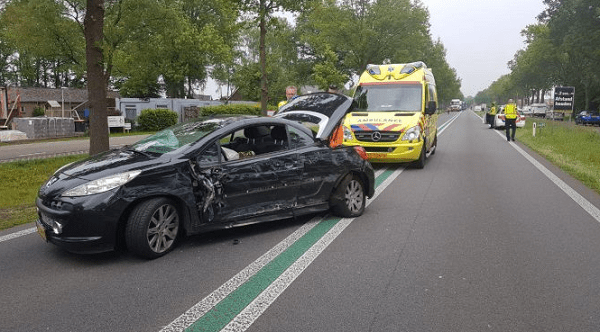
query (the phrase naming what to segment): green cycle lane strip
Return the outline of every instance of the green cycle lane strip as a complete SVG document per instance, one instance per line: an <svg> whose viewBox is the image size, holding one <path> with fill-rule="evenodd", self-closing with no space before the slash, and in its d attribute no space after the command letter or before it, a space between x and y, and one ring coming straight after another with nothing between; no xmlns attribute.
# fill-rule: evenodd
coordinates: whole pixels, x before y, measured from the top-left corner
<svg viewBox="0 0 600 332"><path fill-rule="evenodd" d="M260 302L263 308L260 313L266 309L287 287L354 219L344 219L327 216L324 220L318 217L312 219L220 287L195 305L167 326L163 328L160 332L185 331L241 331L247 329L260 314L251 303ZM386 169L378 172L375 183L376 189L374 197L367 202L367 206L403 171L402 167L397 169ZM271 303L263 300L258 301L259 296L272 298ZM256 316L248 322L248 311Z"/></svg>
<svg viewBox="0 0 600 332"><path fill-rule="evenodd" d="M276 299L327 247L354 219L327 218L322 221L317 217L312 219L255 261L249 265L220 287L195 305L182 315L161 330L161 332L182 331L245 331ZM405 168L377 170L376 179L376 191L374 197L366 203L367 207ZM457 115L438 128L438 135L445 131L458 116Z"/></svg>

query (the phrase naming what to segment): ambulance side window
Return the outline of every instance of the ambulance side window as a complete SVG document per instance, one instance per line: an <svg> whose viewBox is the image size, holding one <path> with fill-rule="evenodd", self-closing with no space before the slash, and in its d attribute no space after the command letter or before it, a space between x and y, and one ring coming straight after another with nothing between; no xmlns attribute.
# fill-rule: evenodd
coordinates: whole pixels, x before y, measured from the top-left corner
<svg viewBox="0 0 600 332"><path fill-rule="evenodd" d="M437 99L436 96L436 92L435 85L429 84L428 87L428 95L429 95L427 99L429 101L434 101Z"/></svg>

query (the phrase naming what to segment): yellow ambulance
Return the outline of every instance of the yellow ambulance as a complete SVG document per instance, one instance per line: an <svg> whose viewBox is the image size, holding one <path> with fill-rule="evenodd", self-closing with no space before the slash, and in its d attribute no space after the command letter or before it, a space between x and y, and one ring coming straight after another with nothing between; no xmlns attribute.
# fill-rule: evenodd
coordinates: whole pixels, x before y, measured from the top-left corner
<svg viewBox="0 0 600 332"><path fill-rule="evenodd" d="M397 163L412 162L414 167L423 168L428 155L434 153L437 145L437 95L434 77L431 70L422 62L402 64L368 65L365 71L360 78L354 93L356 108L352 113L346 115L343 123L344 135L344 145L354 146L359 145L364 147L371 162L376 163Z"/></svg>

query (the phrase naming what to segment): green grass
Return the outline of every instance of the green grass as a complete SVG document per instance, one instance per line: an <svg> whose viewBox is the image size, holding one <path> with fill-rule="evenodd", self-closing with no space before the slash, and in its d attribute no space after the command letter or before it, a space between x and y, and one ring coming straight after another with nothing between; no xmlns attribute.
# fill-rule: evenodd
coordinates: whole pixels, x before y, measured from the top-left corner
<svg viewBox="0 0 600 332"><path fill-rule="evenodd" d="M562 121L555 121L540 119L528 118L525 127L517 130L517 140L521 142L542 156L598 193L600 193L600 133L599 128L579 126L575 125L574 122ZM534 121L537 123L536 136L533 137L532 129ZM540 128L540 122L546 125Z"/></svg>
<svg viewBox="0 0 600 332"><path fill-rule="evenodd" d="M0 194L0 230L9 228L18 225L34 221L36 218L35 199L40 186L60 167L71 162L85 158L88 155L78 155L74 156L70 156L4 163L0 164Z"/></svg>

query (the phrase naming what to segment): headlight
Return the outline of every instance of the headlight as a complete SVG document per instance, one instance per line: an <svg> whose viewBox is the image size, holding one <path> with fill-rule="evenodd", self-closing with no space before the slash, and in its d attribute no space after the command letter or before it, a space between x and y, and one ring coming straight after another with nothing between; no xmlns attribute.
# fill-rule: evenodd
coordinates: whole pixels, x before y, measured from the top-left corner
<svg viewBox="0 0 600 332"><path fill-rule="evenodd" d="M135 171L131 171L109 176L83 184L67 191L61 195L67 197L79 196L83 196L101 193L108 191L123 185L132 180L142 172L140 169Z"/></svg>
<svg viewBox="0 0 600 332"><path fill-rule="evenodd" d="M344 135L344 139L345 141L349 141L352 140L352 133L351 129L344 126L343 129Z"/></svg>
<svg viewBox="0 0 600 332"><path fill-rule="evenodd" d="M421 131L419 126L414 126L407 130L405 134L403 135L402 140L405 141L409 140L410 141L419 139L421 134Z"/></svg>

